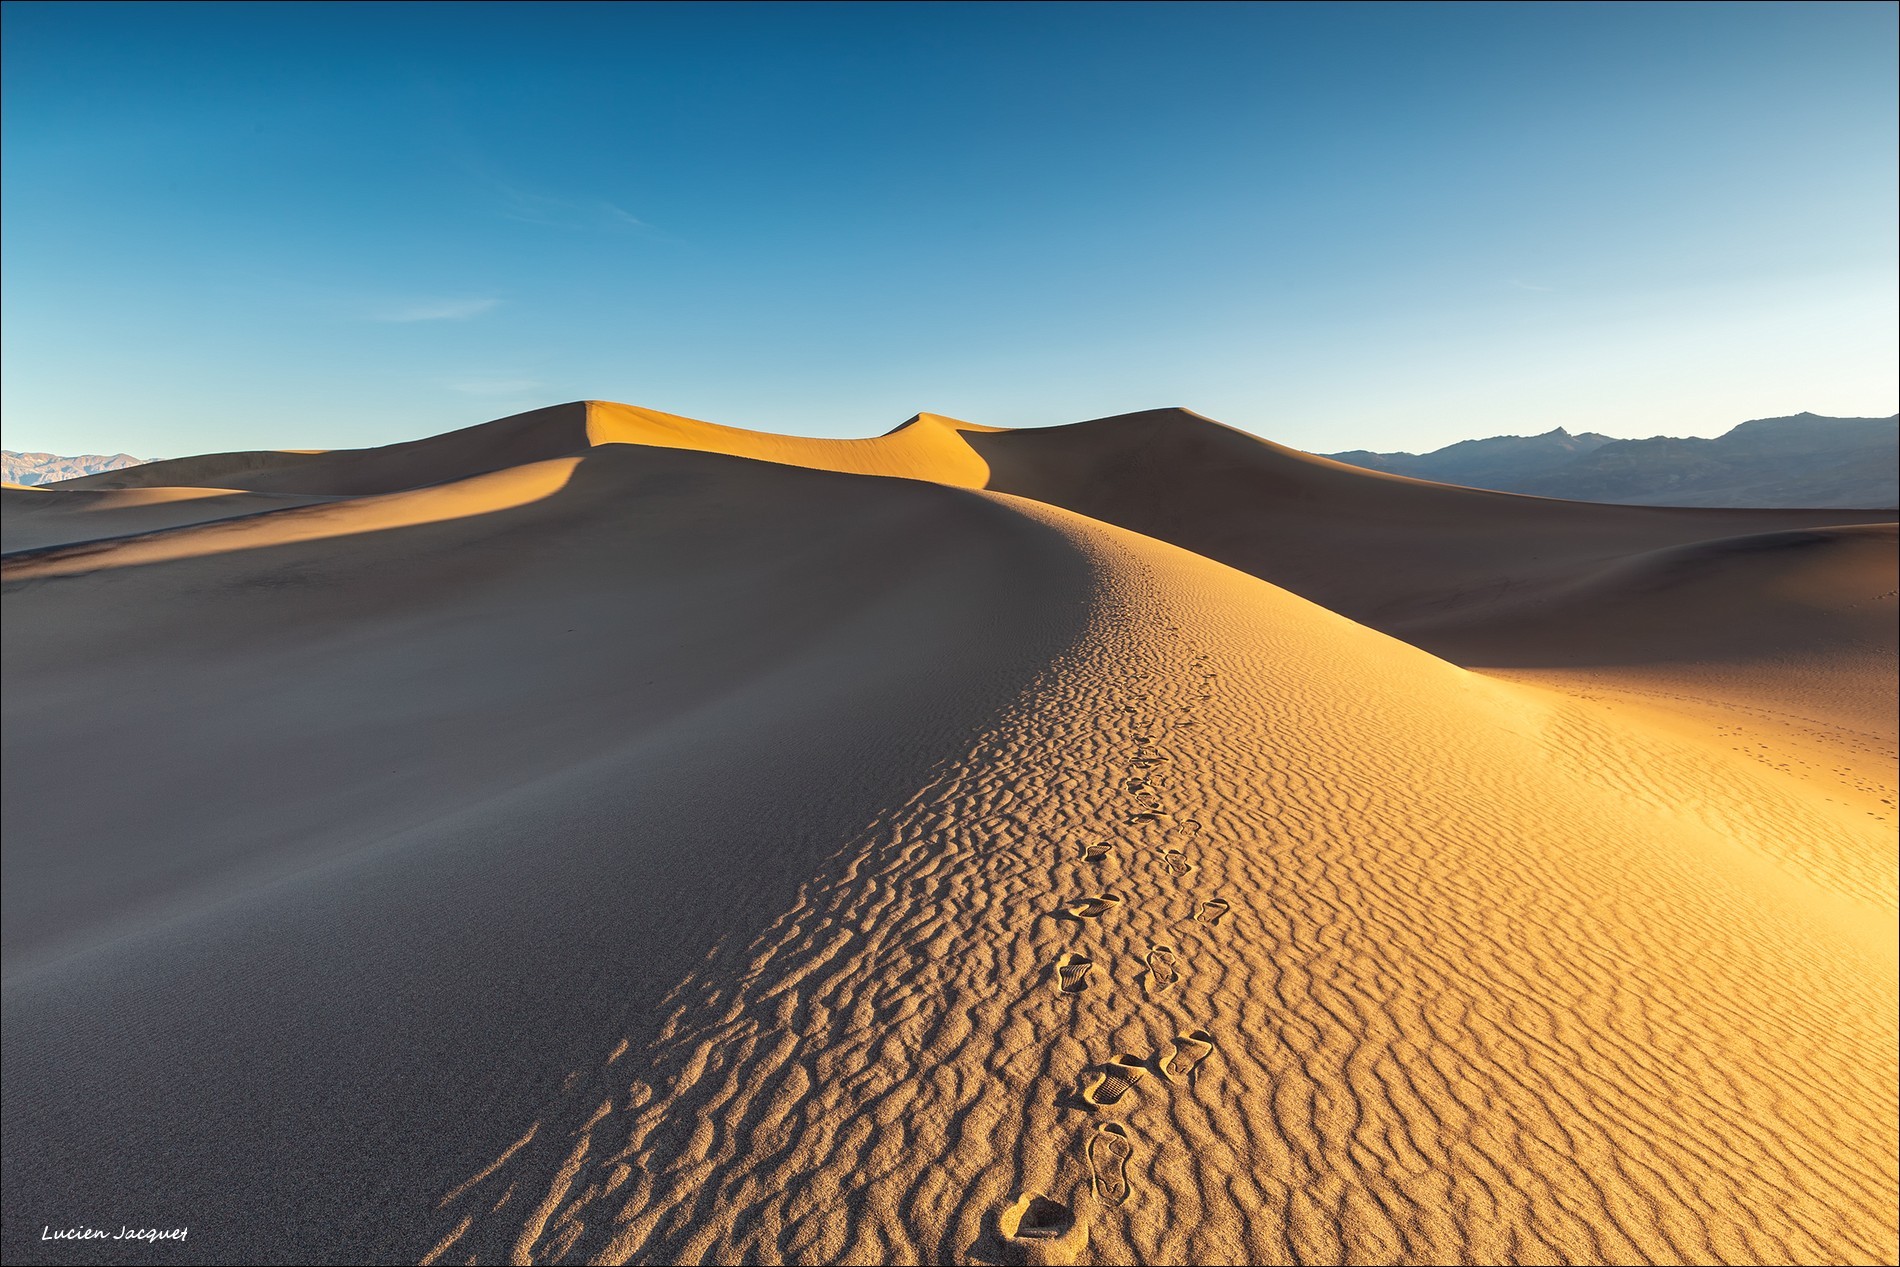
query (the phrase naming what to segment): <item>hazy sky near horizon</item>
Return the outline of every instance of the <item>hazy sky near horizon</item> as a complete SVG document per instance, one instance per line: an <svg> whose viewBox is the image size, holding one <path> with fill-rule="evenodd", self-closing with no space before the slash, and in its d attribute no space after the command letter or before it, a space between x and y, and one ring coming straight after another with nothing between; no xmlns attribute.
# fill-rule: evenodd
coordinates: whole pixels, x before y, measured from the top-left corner
<svg viewBox="0 0 1900 1267"><path fill-rule="evenodd" d="M4 445L9 448L167 456L220 449L359 446L411 438L566 399L617 399L738 426L815 435L875 435L921 409L1004 426L1045 425L1175 403L1302 449L1427 449L1469 437L1550 429L1714 435L1747 418L1801 412L1884 416L1896 409L1896 7L1890 4L334 4L6 3L0 37L4 185Z"/></svg>

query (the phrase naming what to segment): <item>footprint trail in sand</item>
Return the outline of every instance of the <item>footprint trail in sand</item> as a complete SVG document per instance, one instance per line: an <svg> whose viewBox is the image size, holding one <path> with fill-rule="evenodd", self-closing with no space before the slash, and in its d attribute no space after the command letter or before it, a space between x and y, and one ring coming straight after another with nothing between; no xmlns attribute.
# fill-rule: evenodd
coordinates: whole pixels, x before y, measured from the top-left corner
<svg viewBox="0 0 1900 1267"><path fill-rule="evenodd" d="M1702 703L1696 684L1585 682L1471 672L1364 622L1475 618L1492 577L1521 592L1628 555L1734 533L1715 649L1779 592L1755 583L1759 537L1801 516L1550 504L1350 472L1181 417L985 438L941 419L840 448L706 432L684 420L590 408L441 441L364 455L228 455L191 477L289 501L261 513L8 557L5 1058L7 1261L35 1261L16 1209L191 1208L202 1261L659 1262L1409 1262L1891 1262L1896 1259L1896 881L1882 719L1860 717L1892 672L1892 531L1795 523L1846 569L1820 586L1802 563L1777 571L1799 599L1773 636L1839 692L1867 759L1820 764L1842 741L1835 711L1744 694ZM1562 613L1589 644L1641 589L1611 576L1610 602ZM1184 453L1198 475L1157 482L1148 468Z"/></svg>

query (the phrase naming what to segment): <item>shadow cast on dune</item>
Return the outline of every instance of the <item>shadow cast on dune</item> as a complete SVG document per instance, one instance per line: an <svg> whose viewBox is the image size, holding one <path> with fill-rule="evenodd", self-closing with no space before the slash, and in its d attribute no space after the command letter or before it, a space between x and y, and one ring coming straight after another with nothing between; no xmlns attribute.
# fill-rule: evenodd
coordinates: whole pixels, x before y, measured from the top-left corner
<svg viewBox="0 0 1900 1267"><path fill-rule="evenodd" d="M137 1225L156 1190L218 1232L203 1251L222 1261L282 1259L285 1244L320 1245L329 1262L405 1254L385 1230L436 1201L435 1176L478 1168L542 1108L551 1067L591 1068L614 1040L651 1038L666 991L753 941L823 864L913 793L1080 633L1090 570L1040 527L968 494L769 467L716 455L615 446L557 464L528 500L507 476L210 526L65 560L88 571L50 575L47 555L9 587L6 838L7 1191L40 1209L67 1202ZM49 798L42 792L80 769L121 795ZM273 1086L269 1118L208 1089ZM88 1157L87 1172L15 1166L23 1157ZM494 1131L442 1130L475 1107ZM959 619L971 610L992 613L980 634Z"/></svg>
<svg viewBox="0 0 1900 1267"><path fill-rule="evenodd" d="M1623 506L1561 501L1452 486L1365 470L1286 448L1180 409L1150 410L1058 427L1011 431L924 413L883 436L859 440L810 439L743 430L627 405L591 400L550 407L430 438L367 450L213 455L147 464L49 486L53 494L206 485L285 497L363 497L423 488L617 445L688 449L824 470L912 479L1018 495L1142 533L1227 564L1456 662L1504 664L1485 636L1492 624L1508 624L1511 667L1575 664L1581 643L1612 643L1577 620L1607 606L1604 589L1665 567L1668 551L1687 550L1672 566L1680 569L1784 534L1892 521L1893 511L1710 510ZM1702 621L1676 631L1687 659L1721 659L1731 623ZM1539 608L1552 611L1547 631L1522 618Z"/></svg>
<svg viewBox="0 0 1900 1267"><path fill-rule="evenodd" d="M1743 691L1801 661L1864 687L1891 673L1892 592L1861 594L1896 547L1868 513L1652 510L1520 498L1355 471L1171 410L1012 433L928 415L873 440L804 442L589 401L373 451L218 455L116 471L5 502L76 522L5 563L4 1104L7 1261L76 1261L35 1241L47 1220L190 1223L198 1261L935 1261L1001 1254L999 1211L1067 1211L1101 1261L1813 1261L1894 1256L1896 875L1886 828L1819 783L1763 773L1636 715L1470 672L1488 635L1519 656L1609 672L1673 657L1735 669ZM232 497L288 499L201 524L126 517Z"/></svg>

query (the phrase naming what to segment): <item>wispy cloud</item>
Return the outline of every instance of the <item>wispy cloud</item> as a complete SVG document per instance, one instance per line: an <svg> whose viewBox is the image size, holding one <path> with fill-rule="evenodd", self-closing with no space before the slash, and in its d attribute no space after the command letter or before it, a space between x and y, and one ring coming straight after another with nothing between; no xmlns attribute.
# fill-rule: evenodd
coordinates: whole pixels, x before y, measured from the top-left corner
<svg viewBox="0 0 1900 1267"><path fill-rule="evenodd" d="M490 157L464 124L455 100L447 94L435 90L432 132L445 160L462 171L479 194L489 214L520 223L573 232L669 236L615 202L597 195L602 186L550 188L534 180L524 181L513 171Z"/></svg>
<svg viewBox="0 0 1900 1267"><path fill-rule="evenodd" d="M527 394L545 386L541 380L525 378L473 378L452 381L447 384L449 389L464 394L478 396L501 396Z"/></svg>
<svg viewBox="0 0 1900 1267"><path fill-rule="evenodd" d="M501 299L491 298L448 298L423 300L391 305L372 311L366 318L373 321L402 323L447 320L467 320L488 313L501 305Z"/></svg>
<svg viewBox="0 0 1900 1267"><path fill-rule="evenodd" d="M612 231L641 230L650 227L643 221L611 202L595 199L571 199L530 192L491 178L489 182L498 196L500 216L514 221L546 227L575 230Z"/></svg>

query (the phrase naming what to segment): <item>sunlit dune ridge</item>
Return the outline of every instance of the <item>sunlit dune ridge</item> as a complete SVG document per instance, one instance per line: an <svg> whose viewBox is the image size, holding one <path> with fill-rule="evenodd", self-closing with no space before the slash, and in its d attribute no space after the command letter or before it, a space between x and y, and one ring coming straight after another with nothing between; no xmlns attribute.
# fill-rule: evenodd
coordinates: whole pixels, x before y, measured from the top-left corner
<svg viewBox="0 0 1900 1267"><path fill-rule="evenodd" d="M639 407L588 400L549 407L425 439L364 450L248 452L175 459L62 483L59 488L123 488L217 483L262 492L352 496L391 492L539 460L568 456L595 446L619 443L689 449L860 474L891 475L981 488L988 478L984 462L961 438L963 433L996 430L924 413L886 435L864 440L807 439L722 426Z"/></svg>
<svg viewBox="0 0 1900 1267"><path fill-rule="evenodd" d="M5 1244L7 1261L105 1261L38 1244L41 1209L145 1225L175 1210L203 1261L654 1262L1892 1262L1896 1257L1896 922L1891 711L1896 547L1890 512L1673 510L1547 501L1378 475L1289 450L1177 409L1015 432L925 414L876 439L807 441L587 401L371 451L208 455L5 494Z"/></svg>

